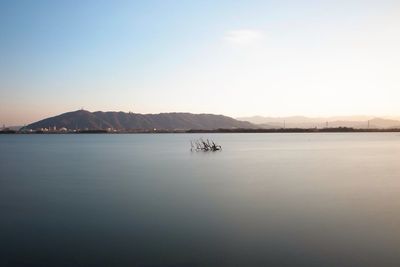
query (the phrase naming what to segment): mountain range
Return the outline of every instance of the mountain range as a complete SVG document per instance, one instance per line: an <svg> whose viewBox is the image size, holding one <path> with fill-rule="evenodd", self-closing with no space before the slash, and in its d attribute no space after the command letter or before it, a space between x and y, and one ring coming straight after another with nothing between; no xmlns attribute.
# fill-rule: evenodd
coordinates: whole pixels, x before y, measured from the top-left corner
<svg viewBox="0 0 400 267"><path fill-rule="evenodd" d="M310 128L341 127L347 127L359 129L364 129L368 128L375 129L381 129L400 128L400 121L396 117L390 118L379 118L372 116L363 116L349 116L327 117L320 117L316 118L300 116L280 117L266 117L258 116L237 118L238 120L247 121L257 125L262 128Z"/></svg>
<svg viewBox="0 0 400 267"><path fill-rule="evenodd" d="M227 116L210 114L173 113L146 114L119 112L104 112L100 111L92 112L84 110L78 110L76 111L64 113L57 116L51 117L29 124L24 128L35 130L45 128L64 128L72 130L76 129L103 130L107 129L122 130L204 130L227 129L254 129L259 128L268 129L291 128L327 128L346 127L358 129L383 129L400 128L400 121L392 118L378 118L371 116L357 116L325 117L313 118L301 116L281 117L264 117L260 116L244 117L235 119Z"/></svg>
<svg viewBox="0 0 400 267"><path fill-rule="evenodd" d="M76 110L78 111L69 112L53 117L47 118L28 125L25 128L34 130L44 128L51 128L84 129L97 130L110 128L117 130L151 130L155 129L170 130L211 130L223 128L225 129L242 128L257 128L257 126L249 122L237 120L223 115L203 114L181 113L140 114L139 113L111 112L105 112L99 111L95 112L91 112L84 110Z"/></svg>

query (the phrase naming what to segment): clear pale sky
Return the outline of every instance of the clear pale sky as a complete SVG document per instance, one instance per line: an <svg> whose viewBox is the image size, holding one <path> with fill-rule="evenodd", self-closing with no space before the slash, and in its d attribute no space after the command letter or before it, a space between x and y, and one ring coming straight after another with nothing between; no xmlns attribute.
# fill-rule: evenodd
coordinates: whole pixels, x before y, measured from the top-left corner
<svg viewBox="0 0 400 267"><path fill-rule="evenodd" d="M0 123L8 125L24 124L49 116L77 109L127 111L146 113L181 111L197 113L214 113L237 117L254 115L275 116L299 115L320 116L365 114L382 115L400 115L400 1L300 1L216 1L168 1L80 1L76 0L52 1L0 1Z"/></svg>

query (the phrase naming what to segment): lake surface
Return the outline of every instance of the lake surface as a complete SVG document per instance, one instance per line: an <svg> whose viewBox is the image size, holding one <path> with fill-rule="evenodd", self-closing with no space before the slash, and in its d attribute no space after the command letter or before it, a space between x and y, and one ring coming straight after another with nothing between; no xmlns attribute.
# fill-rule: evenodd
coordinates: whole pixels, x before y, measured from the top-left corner
<svg viewBox="0 0 400 267"><path fill-rule="evenodd" d="M289 134L200 134L62 135L0 135L0 266L308 266L396 266L400 266L400 133ZM190 140L201 136L212 139L223 146L223 152L190 152Z"/></svg>

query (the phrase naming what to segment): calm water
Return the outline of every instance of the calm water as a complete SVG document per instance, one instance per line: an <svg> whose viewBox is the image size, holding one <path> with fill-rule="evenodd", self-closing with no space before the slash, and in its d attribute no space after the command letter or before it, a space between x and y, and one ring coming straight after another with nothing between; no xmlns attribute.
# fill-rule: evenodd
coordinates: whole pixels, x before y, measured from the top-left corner
<svg viewBox="0 0 400 267"><path fill-rule="evenodd" d="M0 266L308 266L400 266L400 134L346 134L206 134L202 136L212 138L223 146L223 152L190 153L189 140L201 136L180 134L146 135L22 135L0 136Z"/></svg>

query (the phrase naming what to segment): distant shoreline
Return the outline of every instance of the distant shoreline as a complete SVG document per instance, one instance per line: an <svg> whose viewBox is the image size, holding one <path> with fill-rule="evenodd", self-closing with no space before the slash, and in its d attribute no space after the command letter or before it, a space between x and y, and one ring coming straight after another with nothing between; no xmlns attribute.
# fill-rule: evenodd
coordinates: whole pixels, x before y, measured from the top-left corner
<svg viewBox="0 0 400 267"><path fill-rule="evenodd" d="M80 130L72 132L52 132L38 131L28 132L9 130L4 131L0 131L0 134L67 134L139 134L144 134L181 133L378 133L380 132L385 133L396 132L400 132L400 128L390 129L359 129L343 127L336 128L310 128L306 129L300 128L296 128L264 129L226 129L204 130L146 130L142 129L132 130L116 130L112 131L102 130Z"/></svg>
<svg viewBox="0 0 400 267"><path fill-rule="evenodd" d="M350 133L355 132L353 133L374 132L400 132L400 128L392 129L358 129L342 127L336 128L320 128L322 129L315 128L311 128L307 129L299 128L264 129L221 129L208 131L198 130L192 130L186 132L188 133L245 133Z"/></svg>

